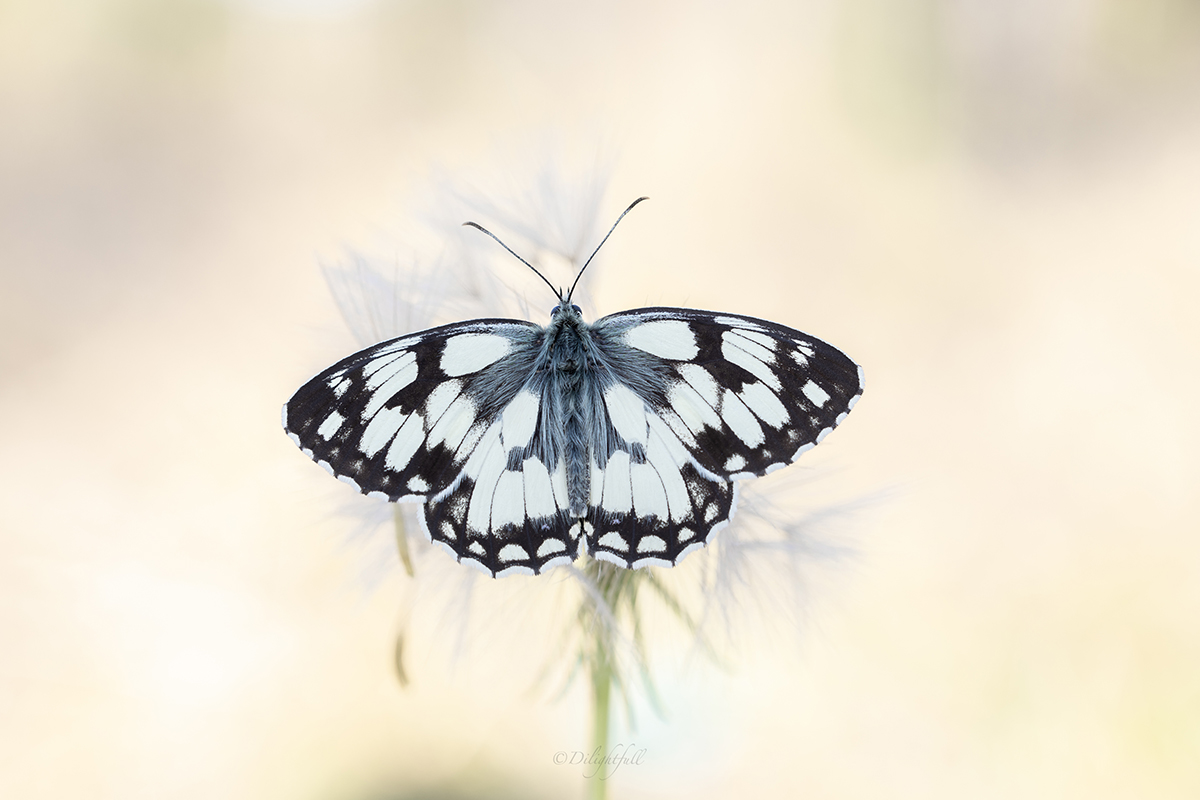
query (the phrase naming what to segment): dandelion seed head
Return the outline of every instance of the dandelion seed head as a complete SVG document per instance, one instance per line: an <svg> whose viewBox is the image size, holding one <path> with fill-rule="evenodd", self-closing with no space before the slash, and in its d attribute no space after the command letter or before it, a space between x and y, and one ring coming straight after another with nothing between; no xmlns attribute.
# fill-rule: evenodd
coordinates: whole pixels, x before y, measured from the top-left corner
<svg viewBox="0 0 1200 800"><path fill-rule="evenodd" d="M453 663L465 663L468 655L491 649L512 657L514 642L547 641L539 671L543 685L564 688L599 658L611 669L613 685L628 703L641 691L654 698L650 652L659 646L658 629L670 629L694 651L723 664L753 641L774 641L781 627L801 640L814 583L824 567L844 561L852 550L840 535L859 506L853 503L815 508L798 506L793 500L807 495L813 482L808 472L789 472L742 484L738 513L710 544L674 567L630 570L585 558L536 577L492 580L448 558L421 535L420 505L396 506L368 498L356 498L357 530L388 530L400 537L399 558L394 536L375 537L392 552L385 560L373 545L368 557L408 569L400 626L410 649L415 607L433 624ZM355 250L321 265L337 306L354 337L363 346L444 323L480 317L517 317L544 324L548 309L557 301L531 272L488 237L462 224L470 220L484 226L537 268L556 286L568 287L607 229L605 197L610 171L602 161L584 170L565 170L556 158L540 156L531 167L462 177L439 174L420 192L421 202L411 216L420 222L415 232L371 255ZM590 304L589 289L603 268L599 258L584 275L572 298L586 309ZM518 646L521 658L537 654L536 649Z"/></svg>
<svg viewBox="0 0 1200 800"><path fill-rule="evenodd" d="M532 166L480 173L467 177L440 173L414 194L422 198L410 215L417 224L396 234L398 241L381 247L381 253L370 255L351 248L341 259L322 262L322 268L341 315L357 341L363 346L436 325L478 317L519 317L542 323L555 300L526 268L479 231L463 228L463 222L474 221L485 226L545 274L554 285L569 286L603 233L602 211L611 171L602 158L586 168L568 169L552 154L540 153ZM591 266L581 280L574 299L582 306L590 306L590 289L597 265ZM532 175L528 181L514 182L512 174Z"/></svg>

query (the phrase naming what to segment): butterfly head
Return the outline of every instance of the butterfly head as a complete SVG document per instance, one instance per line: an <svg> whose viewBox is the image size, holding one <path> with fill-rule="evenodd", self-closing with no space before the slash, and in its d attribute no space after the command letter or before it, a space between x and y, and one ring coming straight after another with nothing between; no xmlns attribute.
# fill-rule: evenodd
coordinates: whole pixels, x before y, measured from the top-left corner
<svg viewBox="0 0 1200 800"><path fill-rule="evenodd" d="M566 317L582 318L582 312L580 306L570 303L570 297L563 297L558 304L550 310L550 315L552 319L560 319Z"/></svg>

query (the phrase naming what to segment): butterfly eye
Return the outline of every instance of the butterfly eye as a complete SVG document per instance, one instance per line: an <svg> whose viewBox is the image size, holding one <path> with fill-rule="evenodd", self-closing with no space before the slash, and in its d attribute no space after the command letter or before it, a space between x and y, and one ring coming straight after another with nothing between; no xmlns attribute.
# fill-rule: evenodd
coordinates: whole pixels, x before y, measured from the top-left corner
<svg viewBox="0 0 1200 800"><path fill-rule="evenodd" d="M578 314L581 314L581 308L577 305L572 305L572 309Z"/></svg>
<svg viewBox="0 0 1200 800"><path fill-rule="evenodd" d="M552 308L551 308L549 313L552 318L555 316L558 311L559 307L560 306L556 306Z"/></svg>

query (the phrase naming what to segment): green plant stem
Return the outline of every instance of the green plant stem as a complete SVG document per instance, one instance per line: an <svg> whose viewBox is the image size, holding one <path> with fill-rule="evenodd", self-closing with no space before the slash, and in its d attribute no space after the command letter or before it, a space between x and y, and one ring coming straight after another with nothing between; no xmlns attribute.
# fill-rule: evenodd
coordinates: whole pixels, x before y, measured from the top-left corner
<svg viewBox="0 0 1200 800"><path fill-rule="evenodd" d="M591 666L592 700L593 719L591 749L592 753L602 759L607 757L610 713L610 699L613 675L610 663L606 653L601 651L596 654ZM604 800L607 796L607 767L601 764L594 765L595 771L587 781L587 800Z"/></svg>

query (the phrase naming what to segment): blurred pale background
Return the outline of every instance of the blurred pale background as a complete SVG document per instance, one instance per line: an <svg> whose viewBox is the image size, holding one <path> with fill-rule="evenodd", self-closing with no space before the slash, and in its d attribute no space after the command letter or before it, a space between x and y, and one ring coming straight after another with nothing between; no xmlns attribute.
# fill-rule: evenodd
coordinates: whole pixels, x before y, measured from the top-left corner
<svg viewBox="0 0 1200 800"><path fill-rule="evenodd" d="M524 661L412 656L412 687L400 689L389 665L404 581L387 542L347 544L357 522L338 512L346 493L297 453L278 428L278 407L302 381L351 348L315 263L349 244L368 246L410 206L433 167L497 166L497 154L547 138L613 163L605 220L641 193L652 196L611 242L596 297L603 313L649 303L718 308L779 320L834 342L866 366L866 399L813 458L842 496L886 492L853 527L857 556L823 581L795 644L763 649L730 673L701 665L664 673L666 715L617 736L647 747L646 761L613 777L613 797L1000 798L1179 798L1200 796L1200 533L1197 529L1197 289L1200 283L1200 7L1194 0L816 0L786 3L359 2L314 0L2 0L0 21L0 796L359 799L445 796L574 797L581 791L579 769L553 765L553 752L584 747L585 701L577 686L558 699L530 689ZM526 650L538 627L517 622L509 633ZM436 613L419 640L439 651Z"/></svg>

